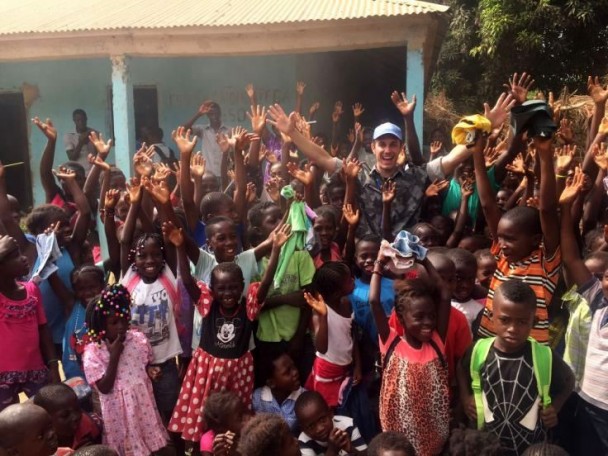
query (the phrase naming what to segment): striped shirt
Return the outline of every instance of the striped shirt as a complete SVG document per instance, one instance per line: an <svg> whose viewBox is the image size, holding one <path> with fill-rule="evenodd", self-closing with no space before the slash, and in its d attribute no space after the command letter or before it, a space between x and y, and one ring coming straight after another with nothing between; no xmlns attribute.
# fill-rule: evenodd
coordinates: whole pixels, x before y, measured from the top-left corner
<svg viewBox="0 0 608 456"><path fill-rule="evenodd" d="M551 258L546 258L542 248L535 250L527 257L519 262L509 263L501 251L498 242L493 242L491 250L497 262L497 268L491 281L488 296L478 332L478 337L489 337L496 336L492 319L492 313L494 293L501 283L513 279L518 279L529 285L535 293L537 298L536 320L530 335L540 343L549 344L549 323L547 307L551 302L559 277L561 262L561 251L559 246Z"/></svg>
<svg viewBox="0 0 608 456"><path fill-rule="evenodd" d="M354 424L352 418L337 415L333 417L333 427L346 431L351 441L353 448L359 451L363 451L367 449L367 446L361 435L359 430ZM328 442L322 442L314 440L302 431L299 436L298 441L302 456L320 456L324 455L328 447ZM342 450L339 453L340 456L348 454Z"/></svg>

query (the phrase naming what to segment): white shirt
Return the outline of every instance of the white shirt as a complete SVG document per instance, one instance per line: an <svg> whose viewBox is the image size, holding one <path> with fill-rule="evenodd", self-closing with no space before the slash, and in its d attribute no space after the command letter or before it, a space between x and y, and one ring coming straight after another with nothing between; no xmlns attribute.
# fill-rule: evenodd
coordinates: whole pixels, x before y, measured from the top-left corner
<svg viewBox="0 0 608 456"><path fill-rule="evenodd" d="M86 174L90 170L91 166L88 160L88 154L96 155L96 151L95 146L89 141L83 145L80 151L80 157L75 161L83 166ZM66 133L64 136L64 145L66 151L76 149L79 141L79 133L75 132L70 133Z"/></svg>
<svg viewBox="0 0 608 456"><path fill-rule="evenodd" d="M352 364L353 339L352 334L352 322L353 318L352 314L348 317L344 317L340 315L327 305L327 313L328 345L325 355L317 351L316 356L336 365L344 366Z"/></svg>
<svg viewBox="0 0 608 456"><path fill-rule="evenodd" d="M468 324L470 330L473 323L476 319L479 314L484 308L484 307L479 301L472 299L465 302L460 302L453 300L451 301L451 305L458 310L464 314L467 319Z"/></svg>
<svg viewBox="0 0 608 456"><path fill-rule="evenodd" d="M223 133L229 135L230 131L226 126L221 125L217 132L209 125L197 125L192 126L191 131L201 139L202 154L206 161L206 170L218 177L220 176L220 172L222 156L222 152L217 142L216 135L219 133Z"/></svg>

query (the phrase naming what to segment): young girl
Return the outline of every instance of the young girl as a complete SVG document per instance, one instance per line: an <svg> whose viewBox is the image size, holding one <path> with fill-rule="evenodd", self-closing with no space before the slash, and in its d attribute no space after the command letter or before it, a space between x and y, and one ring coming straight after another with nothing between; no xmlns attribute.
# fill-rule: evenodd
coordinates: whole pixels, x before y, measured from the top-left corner
<svg viewBox="0 0 608 456"><path fill-rule="evenodd" d="M312 371L306 383L306 388L320 393L331 407L336 407L341 404L340 392L344 383L349 379L352 370L353 384L358 384L361 378L361 373L357 347L352 337L352 309L348 296L354 290L354 281L350 268L344 262L328 262L318 269L313 279L313 287L318 294L315 298L309 293L305 293L305 299L314 310L313 321L315 337L316 357Z"/></svg>
<svg viewBox="0 0 608 456"><path fill-rule="evenodd" d="M134 222L140 209L142 194L141 188L132 185L130 189L131 197L131 207L124 226L121 253L122 283L132 296L131 317L131 325L143 333L152 347L153 360L147 371L151 378L157 407L165 423L168 423L179 393L179 375L175 358L182 353L175 317L179 310L180 301L175 274L175 259L167 261L170 256L166 254L162 235L155 233L144 233L131 244L134 228ZM167 189L166 201L162 201L155 192L163 191L166 187L148 185L144 179L145 190L152 195L160 213L168 217L175 217L169 202Z"/></svg>
<svg viewBox="0 0 608 456"><path fill-rule="evenodd" d="M146 456L165 447L168 438L155 404L151 383L146 369L153 359L153 353L147 338L140 332L129 328L131 296L123 285L112 285L103 290L98 300L92 303L87 310L87 320L88 334L92 341L86 345L83 357L83 362L86 379L100 394L101 409L104 420L103 441L123 455L136 456Z"/></svg>
<svg viewBox="0 0 608 456"><path fill-rule="evenodd" d="M240 454L250 456L300 456L301 454L296 438L291 435L290 430L286 422L280 416L261 413L251 419L243 429L242 436L239 443L238 449Z"/></svg>
<svg viewBox="0 0 608 456"><path fill-rule="evenodd" d="M374 265L370 287L370 303L378 331L384 367L380 399L380 418L383 431L403 432L412 444L417 454L426 456L440 453L449 435L449 396L447 367L445 363L444 344L451 306L451 292L428 259L421 261L430 278L429 284L421 279L405 280L397 291L396 313L405 330L404 338L389 328L387 316L381 305L381 280L387 260L380 251Z"/></svg>
<svg viewBox="0 0 608 456"><path fill-rule="evenodd" d="M215 437L220 434L225 434L230 433L237 442L243 425L249 417L249 413L245 408L240 398L234 393L230 391L212 393L205 402L204 416L206 432L202 435L200 443L201 456L214 456L213 445Z"/></svg>
<svg viewBox="0 0 608 456"><path fill-rule="evenodd" d="M26 257L21 254L17 241L10 236L0 236L0 338L2 345L0 352L0 411L12 404L19 402L19 393L23 392L30 397L49 381L49 369L52 382L59 382L58 361L47 324L39 288L32 282L18 282L18 278L25 276L29 273L29 265Z"/></svg>
<svg viewBox="0 0 608 456"><path fill-rule="evenodd" d="M249 345L254 321L259 313L271 284L278 260L280 249L289 237L289 226L285 225L274 233L271 257L262 281L251 285L246 300L242 297L244 282L243 275L238 265L234 263L221 263L213 269L209 286L203 283L196 283L189 271L189 264L184 245L184 236L181 229L177 229L172 223L164 223L163 228L165 236L177 247L179 266L183 282L201 314L203 319L202 325L203 329L199 347L194 352L180 391L180 395L169 425L169 431L180 433L185 440L198 443L203 433L203 422L204 402L212 391L234 390L249 410L254 382L253 363Z"/></svg>
<svg viewBox="0 0 608 456"><path fill-rule="evenodd" d="M90 265L86 265L75 269L71 274L71 282L74 293L75 302L71 303L71 310L65 326L65 331L63 341L62 368L67 379L75 377L84 377L81 356L84 350L86 329L85 321L87 304L103 290L104 286L104 273L100 268Z"/></svg>
<svg viewBox="0 0 608 456"><path fill-rule="evenodd" d="M333 207L322 208L316 211L316 217L314 221L313 228L316 239L316 244L311 254L314 264L317 269L321 267L325 262L332 261L341 261L342 259L339 245L333 240L336 236L338 226L336 216Z"/></svg>

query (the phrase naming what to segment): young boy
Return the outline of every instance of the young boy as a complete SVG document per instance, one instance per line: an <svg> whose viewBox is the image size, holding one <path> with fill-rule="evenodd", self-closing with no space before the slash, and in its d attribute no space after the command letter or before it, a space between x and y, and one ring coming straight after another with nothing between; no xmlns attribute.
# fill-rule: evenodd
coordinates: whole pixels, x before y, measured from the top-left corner
<svg viewBox="0 0 608 456"><path fill-rule="evenodd" d="M550 139L535 137L533 141L540 164L540 177L539 210L527 207L516 207L503 214L497 204L486 170L483 152L485 140L482 136L473 147L476 181L481 203L490 232L494 240L491 250L497 261L497 269L491 281L488 296L477 336L486 337L496 335L495 320L492 316L495 291L501 283L514 279L519 279L531 286L536 296L536 316L531 335L538 343L549 344L549 323L547 307L551 302L559 276L561 260L559 224L556 196L556 179L553 164L553 150Z"/></svg>
<svg viewBox="0 0 608 456"><path fill-rule="evenodd" d="M586 301L592 317L590 324L581 325L582 333L588 330L588 340L582 378L577 388L578 397L577 416L574 433L577 438L577 454L608 454L608 435L605 431L608 427L608 277L608 269L605 269L600 280L590 269L589 265L581 259L575 234L570 210L573 202L580 195L583 182L583 176L580 171L575 173L572 183L567 185L559 199L562 213L561 230L561 243L565 268L570 281L577 286L577 291Z"/></svg>
<svg viewBox="0 0 608 456"><path fill-rule="evenodd" d="M302 456L320 456L365 455L367 447L352 419L344 416L335 416L324 399L318 392L307 391L302 393L296 402L295 410L299 426L302 431L298 439Z"/></svg>
<svg viewBox="0 0 608 456"><path fill-rule="evenodd" d="M58 447L57 435L54 430L51 418L43 408L30 403L14 404L0 412L0 449L5 450L7 455L14 456L49 456L54 454Z"/></svg>
<svg viewBox="0 0 608 456"><path fill-rule="evenodd" d="M534 322L537 298L531 287L519 280L509 280L499 286L494 294L493 322L496 338L480 340L466 352L458 371L460 391L466 414L481 428L498 435L508 455L520 455L529 445L546 440L546 429L557 426L557 414L568 398L574 386L574 377L568 366L548 348L529 338ZM484 344L488 350L484 355L481 351ZM549 374L550 369L549 385L543 381ZM538 384L549 391L540 392ZM478 381L479 391L475 388Z"/></svg>
<svg viewBox="0 0 608 456"><path fill-rule="evenodd" d="M446 255L453 261L455 268L455 276L456 282L452 296L451 305L465 315L471 329L479 314L485 308L479 301L473 298L476 285L477 267L477 261L474 255L466 250L457 248L446 251Z"/></svg>
<svg viewBox="0 0 608 456"><path fill-rule="evenodd" d="M268 353L262 358L259 368L259 372L266 375L265 381L266 385L256 389L253 394L252 403L252 408L255 413L269 413L281 416L287 423L294 435L297 429L297 419L295 413L295 404L300 395L305 391L300 382L299 372L290 356L285 353L275 352L273 353Z"/></svg>

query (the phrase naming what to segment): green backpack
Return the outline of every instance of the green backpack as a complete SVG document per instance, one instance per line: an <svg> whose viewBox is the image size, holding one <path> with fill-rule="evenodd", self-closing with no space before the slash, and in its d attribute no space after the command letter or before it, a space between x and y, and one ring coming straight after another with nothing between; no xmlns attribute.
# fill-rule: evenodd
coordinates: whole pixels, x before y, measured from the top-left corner
<svg viewBox="0 0 608 456"><path fill-rule="evenodd" d="M534 372L537 383L537 386L541 399L542 404L545 408L552 404L549 392L551 383L552 359L552 352L550 348L539 343L531 338L527 338L531 342ZM495 337L479 339L473 349L471 357L470 372L477 414L477 428L482 430L484 422L484 408L482 400L482 391L480 370L494 342Z"/></svg>

